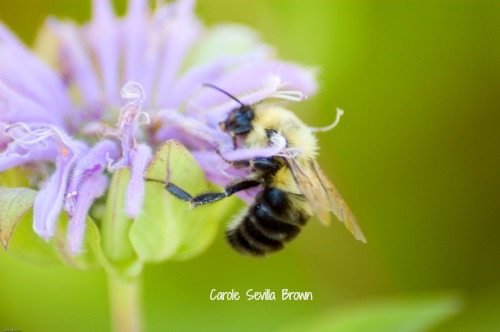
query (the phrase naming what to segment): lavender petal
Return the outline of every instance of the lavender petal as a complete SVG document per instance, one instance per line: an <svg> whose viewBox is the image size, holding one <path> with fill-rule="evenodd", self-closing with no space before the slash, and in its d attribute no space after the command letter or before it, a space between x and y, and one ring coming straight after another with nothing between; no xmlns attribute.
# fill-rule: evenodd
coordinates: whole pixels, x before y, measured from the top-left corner
<svg viewBox="0 0 500 332"><path fill-rule="evenodd" d="M66 75L77 85L81 94L83 100L88 109L93 111L97 110L101 100L101 88L97 79L88 51L82 42L83 38L76 26L70 23L64 23L53 20L49 20L47 24L58 37L60 41L60 61L68 66Z"/></svg>
<svg viewBox="0 0 500 332"><path fill-rule="evenodd" d="M116 104L120 101L118 92L119 82L118 70L120 45L119 42L119 33L111 4L109 0L93 0L93 19L86 28L84 32L86 41L95 55L96 61L102 74L102 78L105 97L105 101L112 104Z"/></svg>
<svg viewBox="0 0 500 332"><path fill-rule="evenodd" d="M195 138L208 143L213 146L220 146L218 145L228 146L233 144L229 135L211 127L200 121L191 117L186 116L174 109L159 110L155 115L155 117L161 120L164 126L158 132L155 138L158 141L163 141L171 138L171 133L169 129L176 128L180 131L182 131L187 140Z"/></svg>
<svg viewBox="0 0 500 332"><path fill-rule="evenodd" d="M218 127L219 123L226 119L230 111L240 106L240 104L217 91L213 90L211 91L204 91L198 96L194 98L188 103L186 113L207 123L214 128ZM228 92L237 97L242 103L250 105L268 98L274 93L278 91L282 83L280 77L275 76L266 76L259 79L254 79L255 88L238 93L233 93L233 86ZM223 89L227 90L225 87L227 83L223 84L215 83L215 85Z"/></svg>
<svg viewBox="0 0 500 332"><path fill-rule="evenodd" d="M107 177L101 174L96 174L87 179L81 184L79 192L79 197L76 203L75 209L68 224L67 237L69 254L74 255L79 255L82 251L82 247L86 225L86 218L89 210L94 200L103 195L107 187L108 183Z"/></svg>
<svg viewBox="0 0 500 332"><path fill-rule="evenodd" d="M287 142L285 138L280 135L274 135L272 140L270 146L259 148L242 148L234 150L226 151L221 151L221 154L224 159L230 161L246 160L250 160L259 157L270 157L278 154L286 148Z"/></svg>
<svg viewBox="0 0 500 332"><path fill-rule="evenodd" d="M302 94L304 98L312 94L316 91L315 75L313 70L307 69L291 64L268 60L266 61L255 61L239 67L229 72L214 82L209 82L227 91L241 100L243 103L251 105L271 97L282 89L283 91L296 90ZM228 100L228 97L214 90L206 89L190 100L186 112L192 116L205 118L208 123L213 126L216 125L226 117L228 112L239 105L233 100Z"/></svg>
<svg viewBox="0 0 500 332"><path fill-rule="evenodd" d="M71 170L78 158L78 154L72 152L71 156L59 156L54 173L49 179L43 188L38 193L34 203L34 229L36 233L46 240L50 239L55 234L56 223L63 205L66 193L66 188Z"/></svg>
<svg viewBox="0 0 500 332"><path fill-rule="evenodd" d="M105 170L108 163L118 157L119 149L115 143L109 140L103 140L90 149L86 154L79 158L72 172L72 176L67 189L68 196L65 203L65 208L71 216L73 214L82 191L80 188L87 179L101 173Z"/></svg>
<svg viewBox="0 0 500 332"><path fill-rule="evenodd" d="M202 87L202 84L216 81L221 77L229 70L233 67L258 59L264 56L265 52L261 50L256 50L242 55L234 56L221 56L212 61L194 67L190 69L177 80L170 91L166 94L163 107L170 108L179 108L182 103L187 101L190 96L191 96L200 89L207 89Z"/></svg>
<svg viewBox="0 0 500 332"><path fill-rule="evenodd" d="M49 110L45 109L35 102L23 96L16 91L0 81L0 121L9 123L18 122L43 122L58 125L62 125L62 119L58 118L56 114L49 112Z"/></svg>
<svg viewBox="0 0 500 332"><path fill-rule="evenodd" d="M30 150L25 153L12 153L8 154L0 153L0 173L8 169L31 162L36 161L50 161L55 159L57 152L53 146L47 146L43 148Z"/></svg>
<svg viewBox="0 0 500 332"><path fill-rule="evenodd" d="M50 142L46 144L55 144L57 147L58 155L56 161L55 171L38 193L34 203L33 211L34 227L35 232L45 239L49 239L54 235L59 214L64 203L69 177L76 162L79 158L87 149L86 145L67 136L64 132L57 128L52 126L40 127L37 131L32 132L42 139Z"/></svg>
<svg viewBox="0 0 500 332"><path fill-rule="evenodd" d="M224 187L238 179L244 179L251 175L251 171L248 169L237 169L233 167L226 161L222 159L220 155L212 151L192 151L192 153L200 167L203 169L206 177L211 183ZM248 203L254 200L256 196L256 191L247 190L236 194L241 198Z"/></svg>
<svg viewBox="0 0 500 332"><path fill-rule="evenodd" d="M0 47L0 62L3 66L0 66L0 81L1 81L26 98L48 109L55 110L59 107L54 101L57 100L57 96L52 95L50 90L46 89L46 87L40 84L37 80L32 78L37 74L32 70L19 61L19 52L17 52L12 48Z"/></svg>
<svg viewBox="0 0 500 332"><path fill-rule="evenodd" d="M68 115L72 108L69 96L66 92L63 82L49 66L35 56L0 22L0 47L8 49L15 54L13 61L17 61L16 70L24 70L31 75L28 81L34 83L30 87L30 92L33 93L42 86L46 92L46 96L42 98L46 101L45 105L60 117L64 117Z"/></svg>
<svg viewBox="0 0 500 332"><path fill-rule="evenodd" d="M175 78L178 73L186 54L200 34L201 30L201 26L193 14L194 0L180 0L175 3L175 16L170 18L171 24L164 48L165 50L163 61L160 65L159 78L156 90L155 99L152 104L159 107L165 106L165 97L172 85Z"/></svg>
<svg viewBox="0 0 500 332"><path fill-rule="evenodd" d="M143 0L129 0L129 6L128 13L124 23L124 45L125 75L124 77L125 81L135 81L143 83L141 65L143 61L142 54L143 50L147 48L146 41L146 24L147 26L146 18L147 2Z"/></svg>
<svg viewBox="0 0 500 332"><path fill-rule="evenodd" d="M141 210L144 196L144 173L152 155L152 152L149 146L142 144L138 146L132 161L132 167L130 180L126 194L126 207L127 213L132 219L138 216Z"/></svg>

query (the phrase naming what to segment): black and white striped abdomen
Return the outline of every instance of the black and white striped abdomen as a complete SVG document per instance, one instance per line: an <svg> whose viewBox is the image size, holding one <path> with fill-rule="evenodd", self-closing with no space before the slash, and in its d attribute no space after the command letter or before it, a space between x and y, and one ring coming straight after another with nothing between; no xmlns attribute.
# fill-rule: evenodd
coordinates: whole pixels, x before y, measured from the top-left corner
<svg viewBox="0 0 500 332"><path fill-rule="evenodd" d="M254 205L250 207L245 215L239 220L231 225L226 232L226 237L231 246L237 251L244 254L259 256L263 256L269 253L282 249L285 243L295 238L300 231L302 226L306 223L310 216L303 211L298 204L294 204L293 200L299 199L291 196L291 194L274 187L267 187L260 192L257 196Z"/></svg>

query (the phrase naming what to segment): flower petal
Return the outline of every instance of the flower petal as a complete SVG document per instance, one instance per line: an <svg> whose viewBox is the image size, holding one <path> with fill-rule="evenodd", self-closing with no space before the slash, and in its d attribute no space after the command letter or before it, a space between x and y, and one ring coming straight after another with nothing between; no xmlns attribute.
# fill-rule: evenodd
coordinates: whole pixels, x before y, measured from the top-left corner
<svg viewBox="0 0 500 332"><path fill-rule="evenodd" d="M289 91L296 90L302 94L304 98L314 93L316 89L315 76L314 71L300 67L296 65L280 62L266 60L268 61L254 61L229 72L216 81L206 83L211 83L225 90L240 99L243 103L251 105L268 98L272 98L274 94L281 90ZM206 89L191 99L186 111L188 115L198 117L202 116L210 125L217 126L219 122L225 119L229 111L239 106L237 102L214 90Z"/></svg>
<svg viewBox="0 0 500 332"><path fill-rule="evenodd" d="M0 21L0 48L5 49L7 54L0 61L3 65L1 71L8 70L12 73L16 72L20 76L24 75L21 73L27 73L28 77L21 82L17 82L23 84L23 90L33 96L37 96L39 102L48 109L56 116L61 118L67 116L72 109L70 99L65 90L65 87L62 81L52 69L26 49L26 48ZM13 65L5 65L10 62ZM14 78L15 74L9 77Z"/></svg>
<svg viewBox="0 0 500 332"><path fill-rule="evenodd" d="M146 28L147 23L146 18L147 2L144 0L129 0L129 6L128 13L124 23L124 50L125 70L124 77L125 81L136 81L142 83L142 76L141 65L143 61L143 52L147 45L146 44L147 37Z"/></svg>
<svg viewBox="0 0 500 332"><path fill-rule="evenodd" d="M126 206L128 217L134 218L138 216L141 210L143 201L144 191L144 172L151 158L152 154L151 148L146 145L142 144L138 146L133 158L130 181L126 193Z"/></svg>
<svg viewBox="0 0 500 332"><path fill-rule="evenodd" d="M154 98L153 105L160 106L165 105L165 97L172 85L175 78L178 73L188 51L195 41L200 36L201 26L193 14L194 0L179 0L174 4L175 10L173 17L169 17L169 32L164 47L164 53L163 60L159 68L158 82Z"/></svg>
<svg viewBox="0 0 500 332"><path fill-rule="evenodd" d="M157 133L155 139L160 142L168 139L172 139L173 133L171 129L174 128L181 132L178 136L178 140L187 145L192 145L198 149L202 148L204 143L209 143L212 147L225 146L232 146L232 141L229 135L217 129L208 126L204 123L194 118L186 116L174 109L159 110L155 115L156 118L163 122L163 126Z"/></svg>
<svg viewBox="0 0 500 332"><path fill-rule="evenodd" d="M259 59L265 55L262 50L256 50L242 55L234 56L221 56L210 62L196 66L190 69L177 80L170 91L165 96L164 105L161 107L172 108L179 108L182 103L187 101L189 97L193 95L198 89L202 88L202 84L215 81L219 79L229 70L233 67Z"/></svg>
<svg viewBox="0 0 500 332"><path fill-rule="evenodd" d="M38 149L34 149L22 154L9 154L5 155L0 153L0 173L8 169L31 162L36 161L45 161L54 160L56 155L56 151L51 146L47 146L44 148Z"/></svg>
<svg viewBox="0 0 500 332"><path fill-rule="evenodd" d="M218 153L211 151L193 151L192 154L195 158L199 166L203 169L208 180L213 183L222 186L224 186L238 178L243 178L249 175L251 173L243 168L238 169L231 166L231 164L221 158L221 157Z"/></svg>
<svg viewBox="0 0 500 332"><path fill-rule="evenodd" d="M1 81L0 82L0 121L9 123L16 122L43 122L49 124L62 125L62 119L57 117L57 115L44 108L34 101L22 95Z"/></svg>
<svg viewBox="0 0 500 332"><path fill-rule="evenodd" d="M109 0L93 0L93 19L84 31L86 41L90 46L94 54L101 73L106 101L114 105L119 102L119 77L118 72L120 46L119 41L119 33L111 4Z"/></svg>
<svg viewBox="0 0 500 332"><path fill-rule="evenodd" d="M250 160L259 157L270 157L279 154L286 146L286 140L283 144L279 143L268 147L256 148L242 148L234 150L228 151L222 151L221 153L224 159L228 161Z"/></svg>
<svg viewBox="0 0 500 332"><path fill-rule="evenodd" d="M221 121L222 123L227 117L230 111L239 107L240 104L221 93L212 89L206 89L189 102L186 110L186 114L193 116L207 123L216 129ZM247 90L243 93L233 93L233 86L228 92L238 98L244 104L252 105L269 97L278 90L282 83L280 77L275 75L253 80L253 84L256 84L256 89ZM215 83L215 85L227 91L224 84Z"/></svg>
<svg viewBox="0 0 500 332"><path fill-rule="evenodd" d="M95 174L82 183L79 189L79 194L74 211L69 222L67 232L68 250L71 255L79 255L82 251L82 245L85 231L87 214L94 200L103 195L106 190L108 183L107 177L101 174Z"/></svg>
<svg viewBox="0 0 500 332"><path fill-rule="evenodd" d="M47 126L32 124L28 124L20 122L11 124L0 123L0 140L5 147L0 154L0 172L19 165L29 162L43 160L55 160L58 152L58 144L49 138L53 135L50 130L47 130Z"/></svg>
<svg viewBox="0 0 500 332"><path fill-rule="evenodd" d="M115 159L118 157L119 149L115 143L109 140L103 140L90 149L85 155L79 158L72 172L72 176L67 189L68 196L66 197L65 208L68 213L72 216L77 207L77 203L81 194L81 186L87 179L103 172L110 161Z"/></svg>
<svg viewBox="0 0 500 332"><path fill-rule="evenodd" d="M60 145L60 150L56 162L56 167L54 172L43 187L38 193L34 203L34 229L37 234L46 239L50 239L55 233L57 219L62 208L66 194L68 179L74 165L82 153L85 149L82 145L66 136L64 133L54 128L48 128L54 132L55 139Z"/></svg>
<svg viewBox="0 0 500 332"><path fill-rule="evenodd" d="M94 117L100 113L101 92L101 88L97 79L88 51L82 42L81 33L76 26L70 23L59 22L52 19L47 22L50 29L58 36L60 43L60 61L63 65L64 74L73 82L77 85L84 103L88 112L92 112Z"/></svg>
<svg viewBox="0 0 500 332"><path fill-rule="evenodd" d="M54 116L59 112L56 112L60 106L53 102L57 99L46 86L41 85L34 77L36 73L19 60L19 52L12 48L0 47L0 62L3 66L0 66L0 81L7 85L24 97L42 106L43 105L47 109L51 109Z"/></svg>

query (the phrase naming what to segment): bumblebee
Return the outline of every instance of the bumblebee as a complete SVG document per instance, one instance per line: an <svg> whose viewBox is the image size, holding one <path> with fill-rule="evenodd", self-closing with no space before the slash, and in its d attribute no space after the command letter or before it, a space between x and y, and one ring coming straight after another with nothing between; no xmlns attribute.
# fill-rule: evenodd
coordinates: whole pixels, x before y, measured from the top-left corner
<svg viewBox="0 0 500 332"><path fill-rule="evenodd" d="M316 161L318 146L313 131L307 126L292 112L279 106L266 104L250 105L244 104L235 97L219 87L209 84L204 85L214 89L239 102L240 106L232 110L225 121L221 123L221 129L233 137L233 143L238 149L238 143L243 144L245 148L261 148L269 145L278 138L286 140L287 150L296 152L288 155L268 157L260 157L249 160L231 161L235 167L248 167L251 171L249 177L233 183L226 187L223 192L207 192L194 197L173 183L167 183L165 187L172 195L195 206L216 202L240 191L258 187L260 189L252 205L248 207L240 217L230 224L226 232L226 237L230 245L239 253L256 256L262 256L280 250L290 241L297 236L301 229L314 214L326 226L330 221L330 212L334 213L339 220L343 222L356 239L366 243L365 238L352 212L335 187L326 177Z"/></svg>

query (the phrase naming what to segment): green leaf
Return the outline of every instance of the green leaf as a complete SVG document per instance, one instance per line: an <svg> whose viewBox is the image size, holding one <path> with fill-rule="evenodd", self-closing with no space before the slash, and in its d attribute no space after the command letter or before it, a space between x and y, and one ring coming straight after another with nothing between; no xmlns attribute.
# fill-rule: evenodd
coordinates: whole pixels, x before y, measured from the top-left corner
<svg viewBox="0 0 500 332"><path fill-rule="evenodd" d="M87 216L86 223L86 230L84 235L83 252L76 256L70 254L68 249L67 230L69 220L66 213L61 213L58 223L55 236L50 240L56 250L59 257L62 262L71 267L76 269L83 270L95 269L99 267L101 262L94 251L93 241L100 241L100 238L96 238L96 235L93 230L97 228L91 218ZM100 237L98 232L97 236Z"/></svg>
<svg viewBox="0 0 500 332"><path fill-rule="evenodd" d="M116 273L124 277L133 277L138 275L142 269L142 265L138 260L137 254L134 251L129 238L129 232L133 222L126 214L125 209L125 196L130 177L130 173L128 168L121 168L114 173L107 197L104 215L101 226L102 242L102 250L110 265L114 267Z"/></svg>
<svg viewBox="0 0 500 332"><path fill-rule="evenodd" d="M218 228L218 224L222 217L230 211L235 202L234 198L218 203L191 209L189 204L174 197L166 191L162 183L149 181L146 185L144 204L142 212L135 221L131 229L130 236L133 245L141 261L148 262L157 262L168 259L188 259L204 251L213 240ZM168 141L159 148L146 172L146 178L166 182L168 172L170 181L192 194L196 194L207 191L208 187L203 172L187 149L173 141Z"/></svg>
<svg viewBox="0 0 500 332"><path fill-rule="evenodd" d="M459 311L461 304L459 297L453 294L438 294L433 295L404 298L399 298L387 300L369 301L345 307L337 308L316 317L311 317L279 330L283 332L302 331L315 331L356 332L360 331L367 332L410 332L427 331L441 322Z"/></svg>
<svg viewBox="0 0 500 332"><path fill-rule="evenodd" d="M47 265L60 264L61 262L54 247L50 242L46 242L33 231L33 217L32 210L29 210L21 219L18 223L9 245L8 254L34 264Z"/></svg>
<svg viewBox="0 0 500 332"><path fill-rule="evenodd" d="M28 181L22 168L14 168L0 174L0 182L4 187L0 187L0 242L6 248L9 244L8 254L36 264L59 264L63 263L73 268L84 270L102 267L109 273L117 275L128 273L135 275L140 268L133 264L116 266L110 263L103 251L101 245L101 237L99 229L95 223L89 216L86 221L87 225L83 246L83 253L77 256L69 255L67 248L67 235L68 217L66 213L62 212L57 223L56 235L49 241L42 240L33 230L33 221L32 206L37 192L28 188L9 188L18 185L27 185Z"/></svg>
<svg viewBox="0 0 500 332"><path fill-rule="evenodd" d="M5 249L7 250L8 245L13 235L15 229L21 218L33 205L36 195L36 191L28 188L14 188L0 187L0 242Z"/></svg>
<svg viewBox="0 0 500 332"><path fill-rule="evenodd" d="M120 274L123 272L119 269L116 269L114 265L110 262L104 253L102 246L101 234L99 229L90 217L87 220L86 243L87 246L92 253L94 258L105 271L110 275L116 275L120 277ZM134 273L131 277L135 277Z"/></svg>
<svg viewBox="0 0 500 332"><path fill-rule="evenodd" d="M19 167L13 168L0 173L0 186L7 187L29 187L29 182L27 178L26 169Z"/></svg>

